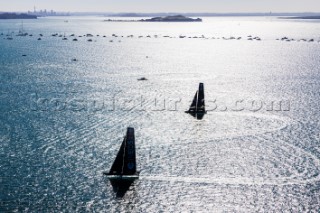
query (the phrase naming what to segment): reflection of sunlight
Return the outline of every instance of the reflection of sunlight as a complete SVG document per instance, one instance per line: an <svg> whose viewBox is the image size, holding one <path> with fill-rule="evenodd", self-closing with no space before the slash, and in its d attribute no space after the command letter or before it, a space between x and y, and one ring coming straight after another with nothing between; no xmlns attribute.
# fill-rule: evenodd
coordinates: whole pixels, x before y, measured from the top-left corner
<svg viewBox="0 0 320 213"><path fill-rule="evenodd" d="M86 206L88 211L129 212L150 212L161 210L165 212L191 211L200 212L207 203L217 204L205 210L213 212L221 207L226 211L257 212L262 209L276 212L301 210L312 211L312 207L317 207L320 169L319 150L319 96L319 69L320 65L318 40L319 30L318 21L285 20L274 17L204 17L203 23L136 23L104 22L105 17L42 17L36 20L24 20L24 29L33 36L13 36L13 40L7 40L5 34L0 39L1 52L0 93L0 160L5 165L0 167L0 173L7 175L4 199L19 198L22 204L26 200L45 208L45 201L52 199L59 205L55 211L82 211L81 207L62 206L59 202L67 197L72 202ZM129 190L122 204L117 206L110 182L105 183L101 173L110 167L123 140L123 132L129 125L136 129L137 166L142 169L140 177ZM207 114L200 121L185 113L189 107L199 82L204 82ZM260 100L264 103L280 100L291 100L291 110L269 110L265 107L261 109L259 103L244 110L232 109L235 100ZM18 31L22 20L0 20L0 32ZM174 209L179 202L192 203L199 200L197 208L183 206L179 209ZM21 211L43 212L34 206L21 207ZM48 99L53 103L47 111L40 100ZM219 108L211 111L214 99ZM87 42L87 34L92 34L92 42ZM66 102L66 108L59 107L61 102ZM78 110L77 105L85 106L84 110ZM15 204L11 211L20 211ZM284 36L294 40L281 40ZM137 81L144 76L147 81ZM68 40L62 40L65 33Z"/></svg>
<svg viewBox="0 0 320 213"><path fill-rule="evenodd" d="M0 120L0 142L4 143L9 141L10 139L9 140L11 130L10 126L3 121Z"/></svg>
<svg viewBox="0 0 320 213"><path fill-rule="evenodd" d="M153 138L151 143L143 144L142 147L148 147L154 145L171 145L175 140L174 144L192 143L192 141L203 142L205 143L214 140L228 138L230 139L244 136L257 135L280 130L284 128L294 121L287 118L278 116L254 113L246 113L238 112L240 113L225 112L209 112L205 115L203 120L200 122L187 114L178 112L175 112L170 116L169 112L165 114L161 113L149 113L150 119L149 121L142 124L137 124L135 125L140 126L143 131L138 133L142 137L147 137L152 135L150 125L161 131L165 131L171 134L163 134L160 136ZM171 116L176 116L176 119L172 120L166 125L161 125L164 123L163 119L168 121ZM179 140L175 139L172 135L179 135ZM169 128L169 132L166 129Z"/></svg>
<svg viewBox="0 0 320 213"><path fill-rule="evenodd" d="M307 180L296 180L288 178L283 178L279 177L273 180L266 180L265 178L261 177L244 178L244 177L226 178L222 178L200 177L190 177L168 176L153 176L141 175L140 177L141 181L148 180L146 181L151 181L174 182L195 183L204 184L208 184L231 185L249 185L260 186L269 185L274 186L297 185L305 185L316 182L320 180L320 176L319 175L311 179Z"/></svg>
<svg viewBox="0 0 320 213"><path fill-rule="evenodd" d="M295 151L291 154L294 156L295 160L285 159L278 157L278 160L271 157L268 159L269 156L263 156L267 161L256 162L257 164L261 164L260 166L270 161L274 161L274 163L279 163L276 168L285 168L293 174L289 176L270 174L267 176L262 176L258 173L249 177L235 175L234 177L221 177L220 174L215 174L220 171L216 168L212 168L213 170L216 169L214 174L210 175L192 176L183 176L175 175L177 176L155 175L149 175L144 172L140 175L140 179L144 180L159 181L175 182L198 183L221 184L244 185L302 185L311 184L320 181L320 174L318 170L320 163L320 159L316 156L311 153L290 144L286 142L281 142L277 141L277 143L270 143L270 145L274 147L275 150L277 146L285 147L286 146ZM254 165L244 165L245 171L248 174L257 169ZM300 161L304 163L297 168L296 164L300 162ZM148 161L149 165L152 162L159 163L159 160L155 161ZM265 167L265 173L271 172L273 171L267 171L269 167ZM218 150L214 150L212 154L216 155ZM281 161L290 161L289 165ZM239 163L246 163L246 161L241 162L239 158ZM304 168L303 172L298 171L302 168ZM263 155L266 154L262 152L258 155ZM303 159L309 159L305 162L303 162ZM229 167L224 169L230 169L230 164ZM281 154L286 155L286 152ZM226 166L227 164L220 166Z"/></svg>

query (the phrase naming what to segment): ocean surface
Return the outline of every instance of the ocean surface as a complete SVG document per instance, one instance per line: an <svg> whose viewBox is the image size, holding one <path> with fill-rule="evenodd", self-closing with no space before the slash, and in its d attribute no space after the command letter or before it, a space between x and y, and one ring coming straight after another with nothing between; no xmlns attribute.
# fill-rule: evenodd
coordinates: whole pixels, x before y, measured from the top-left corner
<svg viewBox="0 0 320 213"><path fill-rule="evenodd" d="M244 212L319 212L320 194L320 20L288 20L271 17L234 17L204 18L202 23L167 23L105 22L103 17L50 17L29 20L0 20L0 212ZM135 128L137 160L140 177L122 198L116 196L109 182L101 173L109 170L117 153L128 126ZM183 112L188 108L200 82L204 83L207 112L201 121ZM16 36L21 28L31 36ZM144 76L148 81L137 81Z"/></svg>

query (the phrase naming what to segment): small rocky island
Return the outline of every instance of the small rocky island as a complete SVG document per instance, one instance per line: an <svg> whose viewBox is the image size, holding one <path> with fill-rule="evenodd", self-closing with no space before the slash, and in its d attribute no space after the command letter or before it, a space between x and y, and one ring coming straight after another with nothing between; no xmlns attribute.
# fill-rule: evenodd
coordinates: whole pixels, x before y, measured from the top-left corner
<svg viewBox="0 0 320 213"><path fill-rule="evenodd" d="M0 19L37 19L37 16L33 15L25 14L9 13L0 13Z"/></svg>
<svg viewBox="0 0 320 213"><path fill-rule="evenodd" d="M202 22L202 20L201 18L197 18L195 19L191 18L181 15L173 15L175 16L157 17L152 18L148 19L132 20L128 20L110 19L104 21L111 22Z"/></svg>
<svg viewBox="0 0 320 213"><path fill-rule="evenodd" d="M320 15L318 16L303 16L289 17L280 17L280 19L311 19L309 20L316 19L320 19Z"/></svg>
<svg viewBox="0 0 320 213"><path fill-rule="evenodd" d="M177 15L173 16L160 17L156 17L149 19L143 19L139 21L148 22L200 22L203 20L199 18L197 18L195 19L187 17L180 15Z"/></svg>

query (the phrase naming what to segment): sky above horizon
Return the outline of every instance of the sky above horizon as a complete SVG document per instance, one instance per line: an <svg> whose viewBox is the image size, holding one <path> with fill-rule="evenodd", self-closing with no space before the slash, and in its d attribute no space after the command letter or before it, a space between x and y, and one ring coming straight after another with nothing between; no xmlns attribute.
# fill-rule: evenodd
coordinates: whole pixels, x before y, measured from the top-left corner
<svg viewBox="0 0 320 213"><path fill-rule="evenodd" d="M78 0L13 0L9 1L5 0L0 0L0 11L33 11L34 5L38 11L39 10L43 9L59 11L82 12L211 12L215 13L238 12L320 12L320 0L238 0L161 0L156 1L146 0Z"/></svg>

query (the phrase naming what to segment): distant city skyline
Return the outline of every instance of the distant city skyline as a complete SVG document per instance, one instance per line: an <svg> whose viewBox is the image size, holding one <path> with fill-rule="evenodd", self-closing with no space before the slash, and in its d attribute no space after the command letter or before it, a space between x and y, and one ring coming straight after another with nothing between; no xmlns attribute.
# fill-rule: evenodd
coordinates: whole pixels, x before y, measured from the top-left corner
<svg viewBox="0 0 320 213"><path fill-rule="evenodd" d="M66 1L58 0L54 1L44 0L12 0L10 1L0 0L0 11L8 12L12 11L21 12L33 11L35 6L37 11L44 10L50 11L52 10L56 11L85 12L190 12L199 13L203 12L222 13L241 13L264 12L320 12L320 0L258 0L196 0L160 0L156 1L144 0L93 0L89 1L79 0L70 0Z"/></svg>

